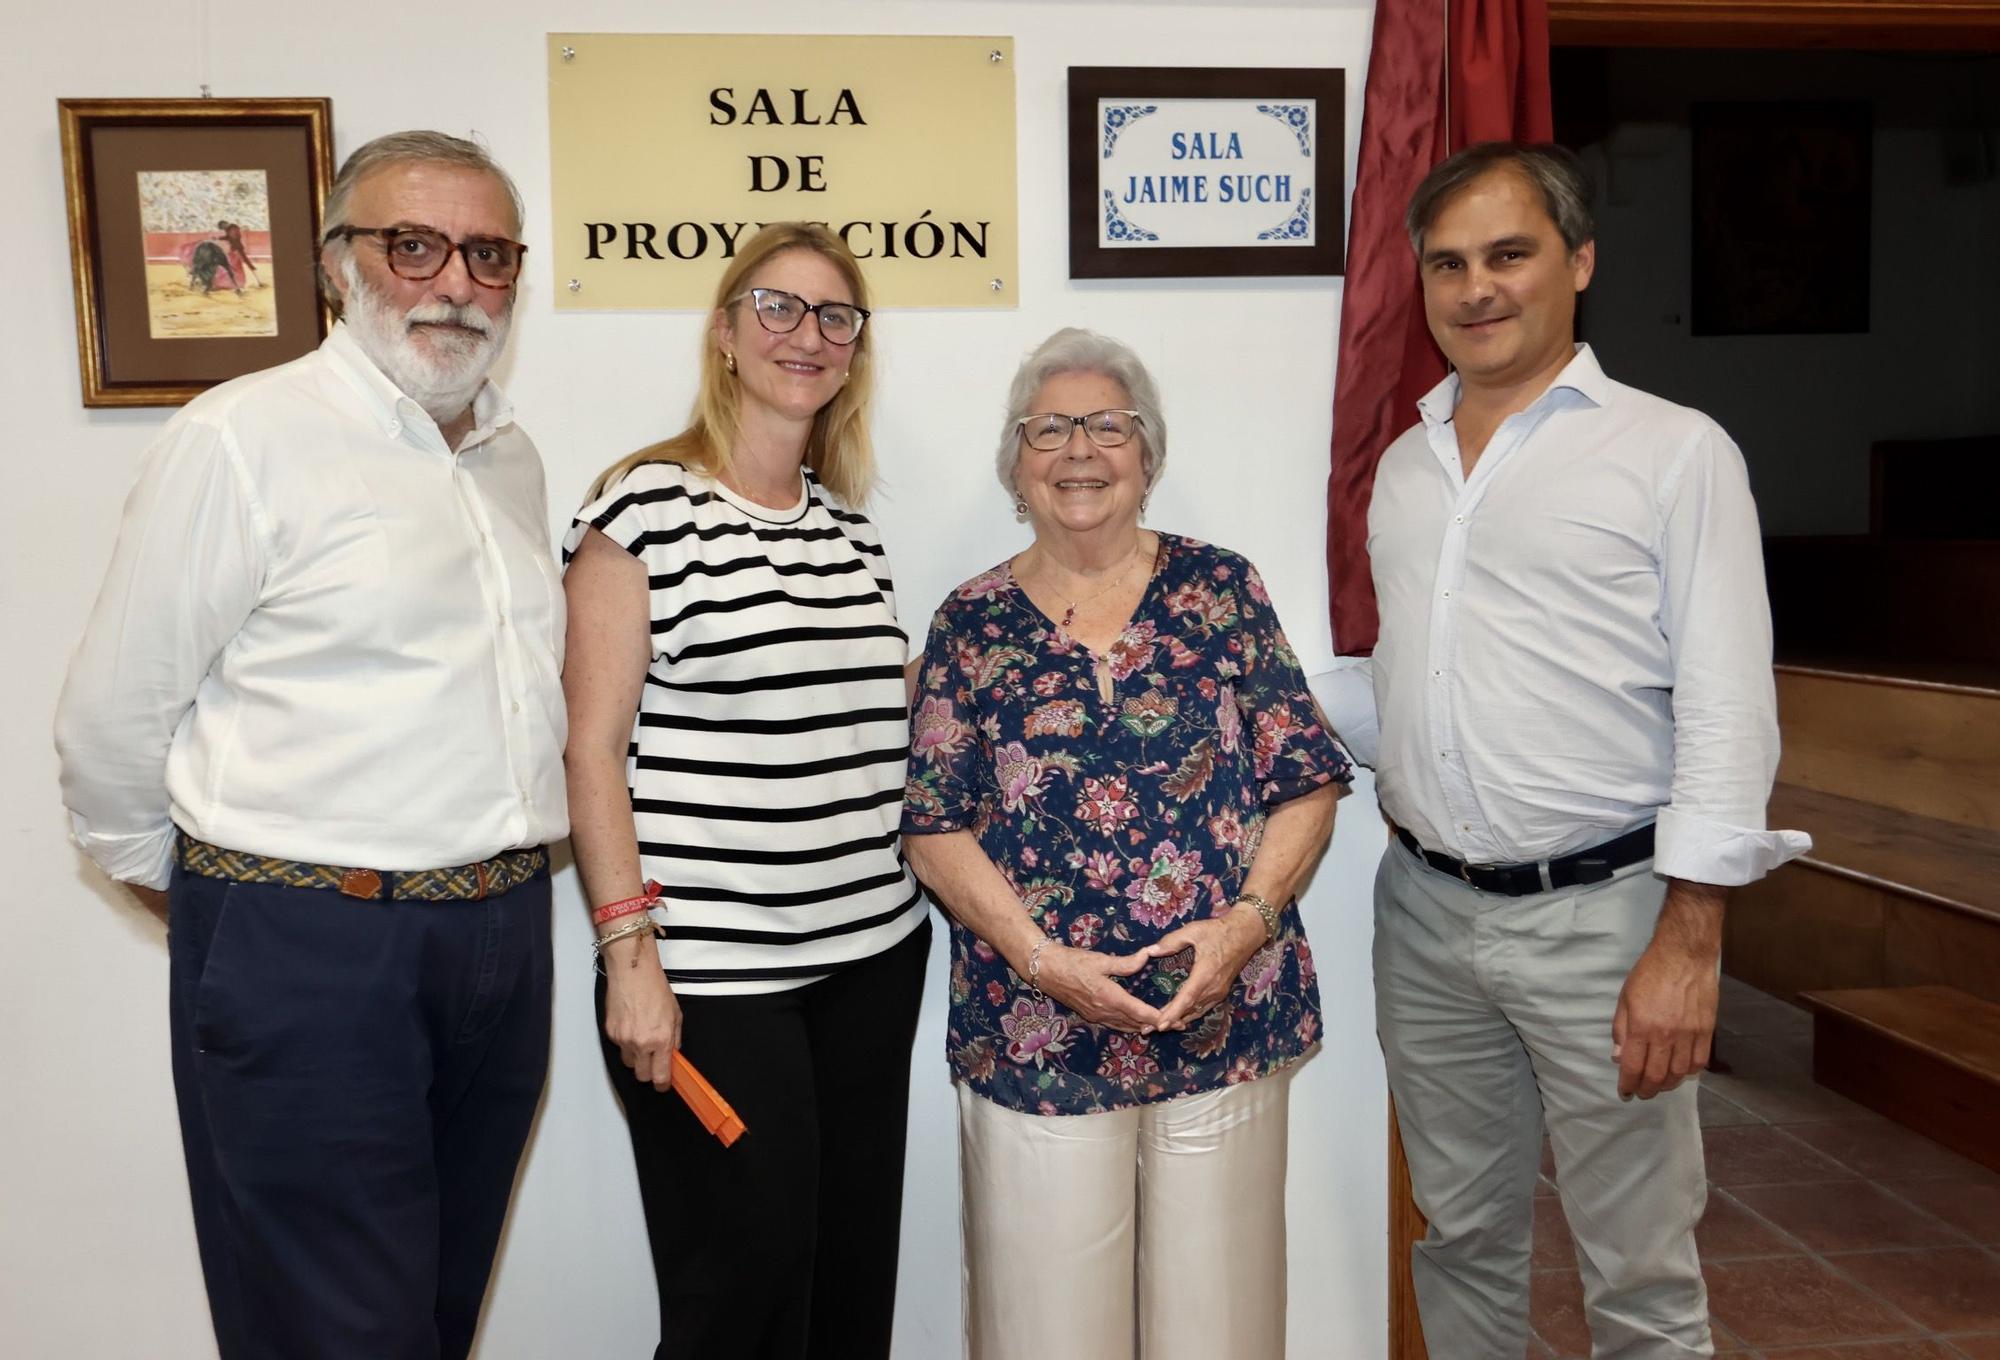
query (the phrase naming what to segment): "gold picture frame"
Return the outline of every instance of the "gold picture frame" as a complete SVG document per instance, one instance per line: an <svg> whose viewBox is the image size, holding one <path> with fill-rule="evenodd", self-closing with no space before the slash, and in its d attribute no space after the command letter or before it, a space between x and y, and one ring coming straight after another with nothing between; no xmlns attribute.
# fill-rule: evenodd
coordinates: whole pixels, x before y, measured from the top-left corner
<svg viewBox="0 0 2000 1360"><path fill-rule="evenodd" d="M317 252L326 199L333 176L330 99L305 97L256 99L59 99L83 404L87 407L174 406L225 380L297 358L319 346L331 322L317 287Z"/></svg>

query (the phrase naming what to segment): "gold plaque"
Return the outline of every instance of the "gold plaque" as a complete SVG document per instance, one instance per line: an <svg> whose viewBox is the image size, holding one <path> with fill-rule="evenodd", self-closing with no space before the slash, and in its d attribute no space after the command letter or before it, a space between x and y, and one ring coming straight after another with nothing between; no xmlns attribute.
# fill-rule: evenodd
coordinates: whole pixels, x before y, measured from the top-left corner
<svg viewBox="0 0 2000 1360"><path fill-rule="evenodd" d="M1006 37L554 34L549 39L554 298L562 309L706 308L725 263L761 223L800 219L824 223L841 234L862 262L876 304L906 307L1010 307L1018 302L1013 43Z"/></svg>

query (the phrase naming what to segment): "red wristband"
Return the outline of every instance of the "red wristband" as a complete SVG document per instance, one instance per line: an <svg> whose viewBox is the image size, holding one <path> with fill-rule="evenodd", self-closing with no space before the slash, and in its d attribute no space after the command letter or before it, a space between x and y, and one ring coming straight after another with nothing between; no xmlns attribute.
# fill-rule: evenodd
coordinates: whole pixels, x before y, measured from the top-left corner
<svg viewBox="0 0 2000 1360"><path fill-rule="evenodd" d="M645 884L645 890L641 895L609 903L594 910L592 914L593 923L598 925L645 910L660 904L661 885L649 879Z"/></svg>

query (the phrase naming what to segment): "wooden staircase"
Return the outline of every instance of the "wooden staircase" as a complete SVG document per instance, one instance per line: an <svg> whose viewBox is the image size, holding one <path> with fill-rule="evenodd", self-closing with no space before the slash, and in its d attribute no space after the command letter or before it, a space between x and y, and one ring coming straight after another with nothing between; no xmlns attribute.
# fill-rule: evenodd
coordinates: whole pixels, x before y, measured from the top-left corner
<svg viewBox="0 0 2000 1360"><path fill-rule="evenodd" d="M1804 994L1814 1013L1814 1077L1820 1084L1892 1117L1952 1149L2000 1171L2000 1006L1946 986L1921 985L1889 988L1821 991Z"/></svg>
<svg viewBox="0 0 2000 1360"><path fill-rule="evenodd" d="M1815 1077L1823 1083L2000 1170L2000 667L1955 662L1894 676L1865 665L1783 664L1776 671L1785 750L1770 808L1770 825L1804 829L1816 840L1812 854L1733 894L1726 928L1724 971L1771 993L1809 1005L1815 1012Z"/></svg>

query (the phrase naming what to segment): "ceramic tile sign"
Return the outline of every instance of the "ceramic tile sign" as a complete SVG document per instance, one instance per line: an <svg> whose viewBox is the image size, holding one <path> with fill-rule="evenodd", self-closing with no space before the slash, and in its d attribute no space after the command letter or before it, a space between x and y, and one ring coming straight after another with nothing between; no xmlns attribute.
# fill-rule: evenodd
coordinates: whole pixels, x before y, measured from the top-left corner
<svg viewBox="0 0 2000 1360"><path fill-rule="evenodd" d="M1205 274L1328 274L1340 272L1343 195L1343 78L1339 70L1243 70L1212 68L1072 68L1070 72L1071 238L1073 277L1121 277Z"/></svg>

